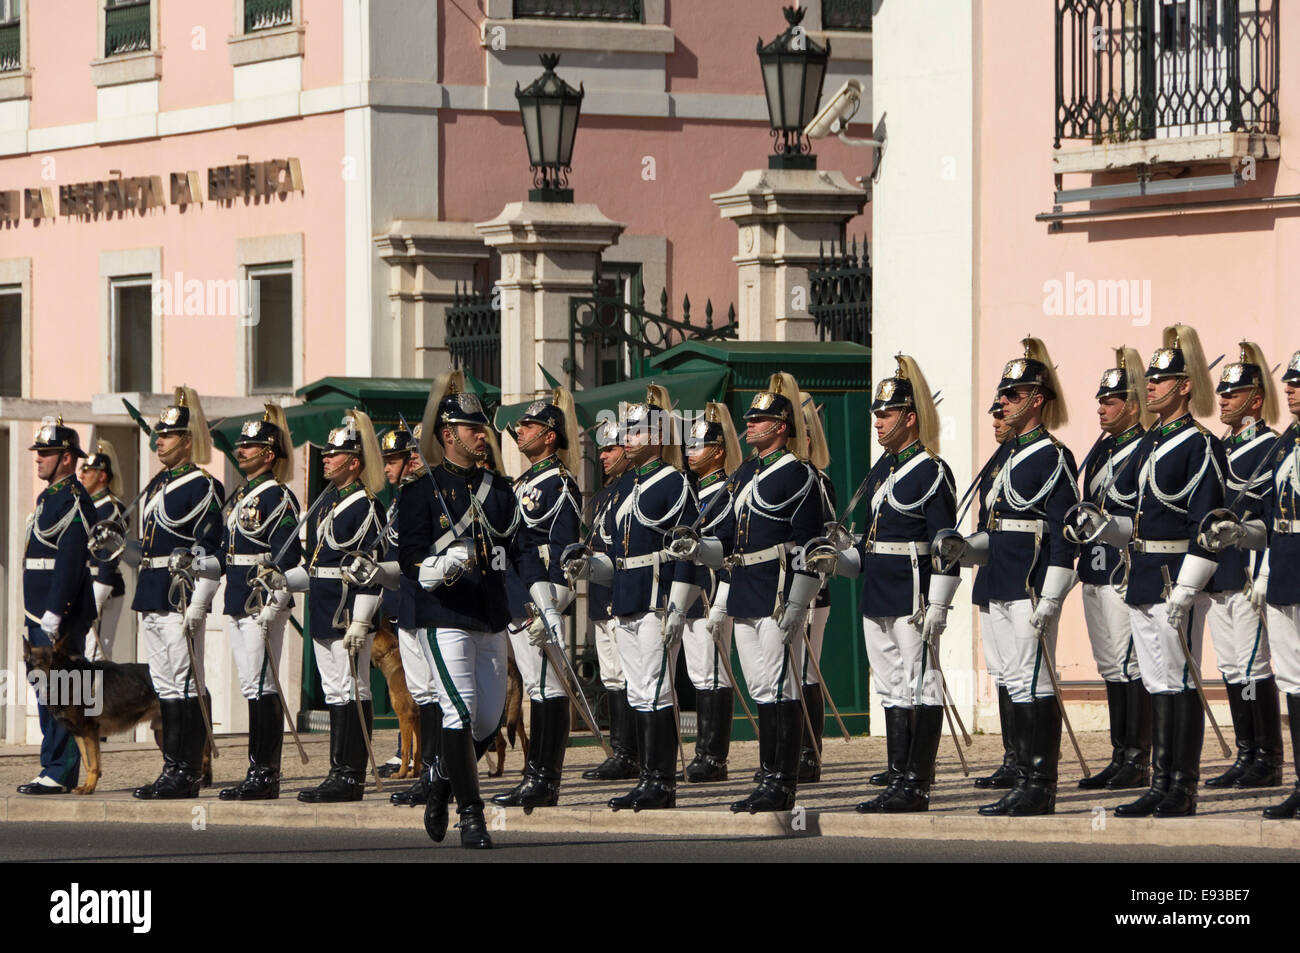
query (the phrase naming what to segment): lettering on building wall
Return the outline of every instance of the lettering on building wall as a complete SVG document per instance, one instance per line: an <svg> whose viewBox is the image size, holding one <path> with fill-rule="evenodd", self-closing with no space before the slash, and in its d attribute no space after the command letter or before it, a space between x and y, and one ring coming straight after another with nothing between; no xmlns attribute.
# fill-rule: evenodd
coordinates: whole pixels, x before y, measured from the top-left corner
<svg viewBox="0 0 1300 953"><path fill-rule="evenodd" d="M11 226L17 224L21 218L21 207L20 194L16 189L7 191L0 191L0 224Z"/></svg>
<svg viewBox="0 0 1300 953"><path fill-rule="evenodd" d="M52 189L46 188L29 188L24 190L24 217L36 221L54 217L55 209Z"/></svg>
<svg viewBox="0 0 1300 953"><path fill-rule="evenodd" d="M59 186L59 214L64 216L89 218L103 214L112 215L134 211L139 212L165 205L161 176L141 176L71 184Z"/></svg>
<svg viewBox="0 0 1300 953"><path fill-rule="evenodd" d="M293 191L302 191L302 180L299 159L290 158L285 160L270 160L262 162L214 167L208 169L208 189L207 196L210 201L232 202L237 198L264 200L274 196L281 196Z"/></svg>

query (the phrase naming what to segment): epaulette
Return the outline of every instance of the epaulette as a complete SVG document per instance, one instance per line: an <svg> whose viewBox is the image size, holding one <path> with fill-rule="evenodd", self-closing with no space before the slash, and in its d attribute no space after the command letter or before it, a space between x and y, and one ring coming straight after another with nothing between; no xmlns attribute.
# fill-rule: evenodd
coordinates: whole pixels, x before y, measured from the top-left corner
<svg viewBox="0 0 1300 953"><path fill-rule="evenodd" d="M1212 432L1198 421L1193 420L1193 424L1202 435L1210 437L1213 437Z"/></svg>
<svg viewBox="0 0 1300 953"><path fill-rule="evenodd" d="M940 456L928 447L923 447L926 454L933 460L937 463L942 463Z"/></svg>

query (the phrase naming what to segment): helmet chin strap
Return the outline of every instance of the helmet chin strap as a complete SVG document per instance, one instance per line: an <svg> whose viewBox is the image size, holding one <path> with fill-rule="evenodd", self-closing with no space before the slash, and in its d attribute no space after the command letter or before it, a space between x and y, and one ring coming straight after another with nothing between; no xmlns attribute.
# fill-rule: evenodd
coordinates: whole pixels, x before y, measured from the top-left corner
<svg viewBox="0 0 1300 953"><path fill-rule="evenodd" d="M1179 387L1180 386L1176 383L1163 395L1154 399L1149 398L1147 403L1148 409L1157 413L1167 406L1173 399ZM1176 376L1167 379L1175 382L1179 382L1182 378Z"/></svg>
<svg viewBox="0 0 1300 953"><path fill-rule="evenodd" d="M1113 436L1117 436L1125 432L1141 419L1136 401L1130 400L1125 403L1125 410L1121 415L1116 417L1115 421L1108 425L1103 425L1102 429L1107 433Z"/></svg>
<svg viewBox="0 0 1300 953"><path fill-rule="evenodd" d="M1250 415L1249 409L1252 401L1255 394L1260 392L1258 385L1253 385L1250 392L1250 396L1244 401L1238 410L1230 412L1226 415L1221 415L1221 421L1231 427L1236 427L1241 424L1244 418L1251 417L1251 423L1258 419Z"/></svg>
<svg viewBox="0 0 1300 953"><path fill-rule="evenodd" d="M761 443L774 433L777 429L785 424L785 420L773 419L771 425L766 429L754 435L753 441L747 439L748 442L755 446L757 452L757 444Z"/></svg>
<svg viewBox="0 0 1300 953"><path fill-rule="evenodd" d="M909 410L905 407L901 407L897 421L887 434L880 437L879 442L881 446L888 447L894 436L903 425Z"/></svg>
<svg viewBox="0 0 1300 953"><path fill-rule="evenodd" d="M1013 425L1031 411L1033 398L1041 393L1041 387L1036 384L1028 394L1024 398L1023 405L1018 411L1009 414L1004 413L1003 420L1005 424Z"/></svg>
<svg viewBox="0 0 1300 953"><path fill-rule="evenodd" d="M519 451L526 455L529 451L539 440L543 440L547 432L549 432L550 428L543 428L537 432L530 438L522 444L517 444Z"/></svg>
<svg viewBox="0 0 1300 953"><path fill-rule="evenodd" d="M458 432L458 424L453 423L449 423L445 425L450 430L453 444L470 459L476 461L481 461L486 459L488 455L487 449L480 451L473 450L460 439Z"/></svg>

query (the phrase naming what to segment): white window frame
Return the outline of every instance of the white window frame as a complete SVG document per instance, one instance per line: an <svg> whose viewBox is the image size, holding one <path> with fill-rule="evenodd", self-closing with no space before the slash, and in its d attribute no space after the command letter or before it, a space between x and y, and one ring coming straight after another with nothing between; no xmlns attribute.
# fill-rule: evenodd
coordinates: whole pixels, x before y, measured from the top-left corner
<svg viewBox="0 0 1300 953"><path fill-rule="evenodd" d="M143 287L151 290L154 286L154 279L148 275L128 275L109 278L109 297L110 327L109 331L110 355L108 372L110 391L119 393L136 392L127 388L119 378L121 369L119 359L121 351L119 314L117 308L118 296L117 292L123 289ZM149 392L159 391L160 386L154 383L157 360L157 349L153 334L151 334L150 349L150 373Z"/></svg>
<svg viewBox="0 0 1300 953"><path fill-rule="evenodd" d="M237 319L238 354L236 387L239 394L263 396L278 394L289 396L304 384L303 375L305 338L304 325L304 238L301 232L281 235L239 239L236 243L236 265L239 281L243 284L265 269L275 268L277 272L290 274L292 281L292 383L286 392L254 390L252 378L252 358L253 336L246 320Z"/></svg>
<svg viewBox="0 0 1300 953"><path fill-rule="evenodd" d="M90 62L93 83L97 88L159 79L161 75L160 18L161 0L150 0L150 48L108 57L102 55L105 48L106 14L109 0L95 0L97 9L97 23L96 58Z"/></svg>
<svg viewBox="0 0 1300 953"><path fill-rule="evenodd" d="M252 283L265 276L289 276L291 283L291 348L297 337L294 327L292 305L292 301L296 294L295 268L292 262L287 261L257 265L248 265L243 268L243 280L249 282L248 286L251 294L253 287ZM247 390L250 395L267 395L285 393L273 388L257 386L253 378L255 370L255 348L256 334L250 325L243 336L245 349L243 358L247 380ZM298 383L297 376L293 375L290 382L290 391L297 389ZM250 314L252 309L260 309L260 298L256 302L249 300Z"/></svg>
<svg viewBox="0 0 1300 953"><path fill-rule="evenodd" d="M234 19L232 32L227 40L229 61L232 66L240 66L248 64L303 55L305 27L302 14L301 0L292 0L292 18L290 23L249 33L244 31L245 9L245 0L233 0Z"/></svg>
<svg viewBox="0 0 1300 953"><path fill-rule="evenodd" d="M162 274L162 247L147 248L101 252L99 260L100 294L100 336L102 356L100 390L106 393L116 393L116 376L117 334L113 289L122 281L143 281L151 284L159 281ZM161 393L163 374L163 342L161 309L153 308L151 323L151 370L150 393Z"/></svg>
<svg viewBox="0 0 1300 953"><path fill-rule="evenodd" d="M20 39L18 68L0 73L0 101L31 98L31 73L29 55L28 24L28 0L4 0L12 5L18 10L17 19ZM13 18L1 22L5 25L13 22Z"/></svg>
<svg viewBox="0 0 1300 953"><path fill-rule="evenodd" d="M33 351L31 258L26 258L0 259L0 288L14 288L21 297L21 345L20 368L20 398L30 398L31 389L32 355Z"/></svg>
<svg viewBox="0 0 1300 953"><path fill-rule="evenodd" d="M490 50L496 28L504 28L509 48L603 53L628 53L671 54L675 47L674 33L666 24L666 0L642 0L644 22L567 20L543 18L515 18L513 0L486 0L486 16L481 25L481 45Z"/></svg>

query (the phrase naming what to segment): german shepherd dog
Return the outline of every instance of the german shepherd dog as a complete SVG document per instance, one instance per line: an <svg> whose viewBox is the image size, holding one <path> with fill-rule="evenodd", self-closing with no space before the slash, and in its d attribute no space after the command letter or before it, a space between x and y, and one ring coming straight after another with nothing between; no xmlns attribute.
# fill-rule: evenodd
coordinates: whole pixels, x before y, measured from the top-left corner
<svg viewBox="0 0 1300 953"><path fill-rule="evenodd" d="M373 640L371 657L372 665L385 676L391 705L398 718L401 767L394 777L400 779L416 775L421 769L421 743L419 725L419 710L407 686L397 638L389 620L385 618L380 623ZM514 660L510 657L508 668L508 684L504 718L505 732L499 729L494 743L497 759L495 771L489 766L489 776L502 776L508 735L510 748L519 739L526 763L529 743L522 715L522 678Z"/></svg>
<svg viewBox="0 0 1300 953"><path fill-rule="evenodd" d="M75 738L86 773L85 782L72 792L84 795L93 794L102 775L101 737L132 730L138 724L147 721L161 750L162 740L160 707L147 664L141 663L120 664L107 661L90 662L79 656L67 656L59 646L33 646L24 639L24 659L31 672L41 672L47 685L81 685L81 699L60 699L61 691L50 693L49 711ZM205 741L202 768L204 787L211 784L211 750Z"/></svg>

